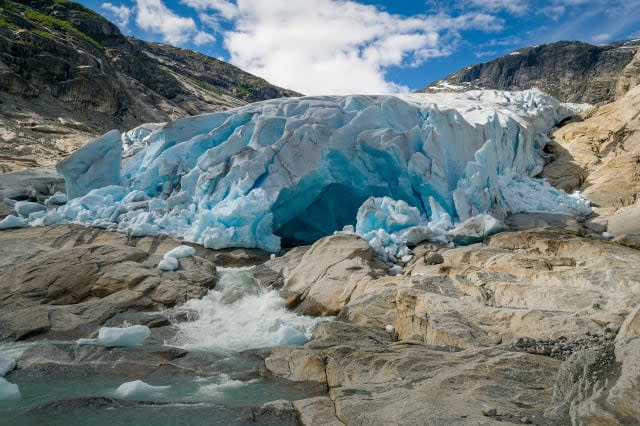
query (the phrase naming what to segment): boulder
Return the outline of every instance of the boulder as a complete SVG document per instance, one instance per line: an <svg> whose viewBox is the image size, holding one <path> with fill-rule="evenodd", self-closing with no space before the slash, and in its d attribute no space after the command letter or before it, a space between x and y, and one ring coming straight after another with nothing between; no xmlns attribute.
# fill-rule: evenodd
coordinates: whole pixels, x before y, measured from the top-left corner
<svg viewBox="0 0 640 426"><path fill-rule="evenodd" d="M320 239L305 253L299 264L287 278L281 292L286 297L288 306L295 308L297 312L309 315L335 315L349 301L354 290L360 283L368 281L383 274L384 266L374 259L373 251L366 241L354 235L339 234Z"/></svg>

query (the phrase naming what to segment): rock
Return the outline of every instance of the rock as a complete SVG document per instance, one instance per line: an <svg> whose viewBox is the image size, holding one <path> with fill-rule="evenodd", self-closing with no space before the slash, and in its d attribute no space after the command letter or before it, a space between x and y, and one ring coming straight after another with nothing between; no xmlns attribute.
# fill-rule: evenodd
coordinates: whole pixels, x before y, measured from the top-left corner
<svg viewBox="0 0 640 426"><path fill-rule="evenodd" d="M553 141L548 148L551 152L553 161L546 165L540 176L548 179L552 185L570 192L578 190L588 197L595 206L594 215L590 220L607 225L607 232L615 236L640 233L640 204L637 200L640 194L640 182L637 178L637 161L640 154L640 117L636 114L640 107L640 86L636 86L614 102L609 104L596 106L580 115L580 119L560 127L552 136Z"/></svg>
<svg viewBox="0 0 640 426"><path fill-rule="evenodd" d="M607 391L609 381L615 381L616 371L618 370L612 344L600 346L595 346L589 349L575 353L562 366L554 386L553 398L545 412L545 418L555 422L578 424L623 424L616 419L624 419L625 416L612 406L603 403L611 393ZM620 377L616 383L637 380L638 376L637 370L629 377ZM625 406L630 403L636 405L637 398L626 401L617 400L618 404ZM636 395L627 395L632 397L637 396L637 388Z"/></svg>
<svg viewBox="0 0 640 426"><path fill-rule="evenodd" d="M299 264L301 262L304 255L311 246L299 246L287 251L284 255L273 258L265 262L255 266L252 270L252 274L257 281L265 288L269 288L279 290L284 286L284 281Z"/></svg>
<svg viewBox="0 0 640 426"><path fill-rule="evenodd" d="M294 401L293 405L300 415L300 420L303 426L342 426L345 424L336 417L334 404L331 399L325 396L310 398Z"/></svg>
<svg viewBox="0 0 640 426"><path fill-rule="evenodd" d="M174 272L162 272L154 268L160 256L154 253L161 246L169 246L166 251L180 245L178 241L160 238L129 240L126 236L100 230L71 226L54 226L43 228L30 228L0 232L0 288L4 296L0 303L0 338L14 340L37 337L72 339L88 336L116 314L127 311L147 311L163 309L180 304L191 298L203 296L216 283L215 266L208 261L199 257L183 259L182 270Z"/></svg>
<svg viewBox="0 0 640 426"><path fill-rule="evenodd" d="M444 263L444 259L441 254L440 254L436 252L430 252L424 255L424 263L427 265L438 265Z"/></svg>
<svg viewBox="0 0 640 426"><path fill-rule="evenodd" d="M164 342L151 340L144 345L136 347L120 347L108 348L95 344L59 343L40 342L29 347L17 360L17 369L11 374L18 381L23 377L58 380L98 377L111 379L116 378L123 381L142 380L151 383L161 383L165 380L174 380L178 377L193 378L200 376L210 376L212 372L212 365L220 361L224 356L208 353L191 353L175 347L164 346Z"/></svg>
<svg viewBox="0 0 640 426"><path fill-rule="evenodd" d="M0 199L5 198L20 201L32 201L41 203L58 191L65 191L65 186L63 177L56 172L54 168L35 168L31 169L8 173L0 174Z"/></svg>
<svg viewBox="0 0 640 426"><path fill-rule="evenodd" d="M636 54L628 64L622 71L616 87L616 98L619 98L623 96L630 90L640 84L640 50Z"/></svg>
<svg viewBox="0 0 640 426"><path fill-rule="evenodd" d="M14 208L14 202L11 201L7 199L2 199L0 196L0 220L1 220L11 215L15 216L17 214Z"/></svg>
<svg viewBox="0 0 640 426"><path fill-rule="evenodd" d="M472 216L471 218L457 225L453 230L449 231L448 235L452 237L454 244L459 245L464 245L473 244L481 241L487 237L503 231L507 230L507 226L503 223L492 216L487 214Z"/></svg>
<svg viewBox="0 0 640 426"><path fill-rule="evenodd" d="M625 319L620 328L617 334L616 341L622 342L634 339L640 336L640 306L633 309Z"/></svg>
<svg viewBox="0 0 640 426"><path fill-rule="evenodd" d="M619 346L616 350L616 360L622 363L617 381L613 377L610 379L616 381L610 389L606 400L609 406L613 408L617 418L623 423L625 419L640 419L640 339L637 338L627 344Z"/></svg>
<svg viewBox="0 0 640 426"><path fill-rule="evenodd" d="M251 415L248 420L253 423L257 423L262 424L263 421L267 424L298 425L300 421L298 412L291 401L283 400L274 401L268 402L251 410Z"/></svg>
<svg viewBox="0 0 640 426"><path fill-rule="evenodd" d="M482 407L482 414L488 417L493 417L497 416L497 410L495 407L486 405Z"/></svg>
<svg viewBox="0 0 640 426"><path fill-rule="evenodd" d="M326 384L327 380L324 361L315 352L302 349L283 348L277 350L265 359L265 368L272 374L282 379L297 382L304 382L309 387L322 390L326 390Z"/></svg>
<svg viewBox="0 0 640 426"><path fill-rule="evenodd" d="M339 234L320 239L305 253L300 263L286 280L281 292L287 299L287 305L295 308L297 312L309 315L335 315L350 299L352 293L359 283L370 280L382 274L382 266L374 260L373 251L366 241L357 236Z"/></svg>

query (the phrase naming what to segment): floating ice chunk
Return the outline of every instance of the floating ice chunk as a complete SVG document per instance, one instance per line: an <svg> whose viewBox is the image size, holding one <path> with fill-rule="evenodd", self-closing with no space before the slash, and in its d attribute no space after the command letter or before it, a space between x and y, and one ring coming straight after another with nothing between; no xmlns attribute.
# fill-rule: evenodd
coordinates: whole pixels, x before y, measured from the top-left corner
<svg viewBox="0 0 640 426"><path fill-rule="evenodd" d="M285 345L302 345L308 342L308 338L302 332L295 328L287 325L282 325L277 331L275 335L276 345L280 346Z"/></svg>
<svg viewBox="0 0 640 426"><path fill-rule="evenodd" d="M448 234L456 245L466 245L476 243L481 241L485 238L508 229L506 225L492 216L487 214L482 214L473 217L459 224L452 230Z"/></svg>
<svg viewBox="0 0 640 426"><path fill-rule="evenodd" d="M0 401L5 401L18 400L21 398L21 394L19 388L16 384L12 384L2 377L0 377Z"/></svg>
<svg viewBox="0 0 640 426"><path fill-rule="evenodd" d="M177 259L181 259L194 256L196 252L195 248L185 245L181 245L171 250L164 255L165 258L170 257Z"/></svg>
<svg viewBox="0 0 640 426"><path fill-rule="evenodd" d="M29 217L33 213L47 211L47 208L43 205L38 203L25 201L17 201L14 206L15 211L21 216L25 218Z"/></svg>
<svg viewBox="0 0 640 426"><path fill-rule="evenodd" d="M139 325L129 327L121 328L104 327L100 328L98 336L98 343L104 346L111 347L130 347L142 345L146 339L150 336L150 330L147 326Z"/></svg>
<svg viewBox="0 0 640 426"><path fill-rule="evenodd" d="M62 205L67 203L68 199L66 194L61 192L57 192L54 194L45 201L45 205L49 205L53 206Z"/></svg>
<svg viewBox="0 0 640 426"><path fill-rule="evenodd" d="M166 257L166 256L158 263L158 268L164 271L173 271L179 268L179 260L173 257Z"/></svg>
<svg viewBox="0 0 640 426"><path fill-rule="evenodd" d="M131 382L127 382L121 385L116 389L115 394L119 397L123 398L138 397L147 397L155 395L169 390L172 386L153 386L146 383L140 380L136 380Z"/></svg>
<svg viewBox="0 0 640 426"><path fill-rule="evenodd" d="M231 379L227 374L222 374L216 378L217 383L213 383L201 386L197 392L211 397L218 397L222 396L225 392L229 390L241 388L247 386L251 381L247 382Z"/></svg>
<svg viewBox="0 0 640 426"><path fill-rule="evenodd" d="M15 368L16 364L14 360L1 357L0 358L0 377L4 377L4 376Z"/></svg>
<svg viewBox="0 0 640 426"><path fill-rule="evenodd" d="M99 138L82 147L71 156L59 163L55 168L64 176L68 198L73 199L84 195L95 189L111 185L119 185L121 181L120 168L121 170L122 146L120 134L117 130L112 130Z"/></svg>
<svg viewBox="0 0 640 426"><path fill-rule="evenodd" d="M26 226L24 220L20 218L13 215L9 215L0 221L0 230L9 229L20 228Z"/></svg>

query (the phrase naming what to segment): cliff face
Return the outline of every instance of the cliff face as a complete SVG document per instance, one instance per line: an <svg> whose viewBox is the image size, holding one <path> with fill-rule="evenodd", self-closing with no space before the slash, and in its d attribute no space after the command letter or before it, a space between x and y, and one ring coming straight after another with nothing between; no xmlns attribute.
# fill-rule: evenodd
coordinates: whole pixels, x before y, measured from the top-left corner
<svg viewBox="0 0 640 426"><path fill-rule="evenodd" d="M617 82L623 69L629 63L640 46L640 39L601 46L596 46L580 42L564 41L521 49L510 54L485 63L473 65L448 76L444 79L433 83L420 91L429 92L447 90L491 89L510 90L521 90L536 87L565 102L591 103L608 102L615 99Z"/></svg>
<svg viewBox="0 0 640 426"><path fill-rule="evenodd" d="M117 27L99 15L76 3L50 0L30 1L0 0L0 147L0 172L41 165L51 165L91 139L113 128L128 129L144 122L159 122L202 113L222 110L259 100L298 95L291 91L280 88L224 62L187 50L128 38L121 34Z"/></svg>
<svg viewBox="0 0 640 426"><path fill-rule="evenodd" d="M554 132L549 148L554 160L546 166L541 177L547 178L552 184L567 191L580 190L595 204L596 217L592 220L613 235L634 234L640 238L640 87L637 83L637 75L630 71L637 66L637 55L621 78L618 87L625 87L626 92L620 91L620 97L614 102L604 105L598 105L582 113L573 121Z"/></svg>

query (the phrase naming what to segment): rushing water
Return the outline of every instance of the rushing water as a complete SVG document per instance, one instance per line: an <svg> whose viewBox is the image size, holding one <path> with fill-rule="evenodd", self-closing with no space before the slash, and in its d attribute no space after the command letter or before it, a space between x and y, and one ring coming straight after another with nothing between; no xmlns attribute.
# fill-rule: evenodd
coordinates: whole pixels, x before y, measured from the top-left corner
<svg viewBox="0 0 640 426"><path fill-rule="evenodd" d="M52 376L38 377L15 373L8 376L8 380L18 385L22 396L21 400L0 402L0 425L21 424L56 425L120 425L143 424L165 425L202 424L224 425L247 424L281 425L283 420L268 416L254 421L250 407L278 399L293 400L308 396L290 388L256 379L237 379L249 370L255 369L258 361L239 356L239 352L248 349L304 343L321 319L299 316L287 310L277 293L264 290L254 279L249 269L220 269L216 288L202 299L189 301L183 306L196 314L193 320L175 324L178 330L174 339L166 344L197 352L212 352L221 355L221 362L211 362L211 377L179 377L144 381L153 386L170 386L160 391L133 395L123 399L115 390L130 378L93 376L84 378L72 378ZM12 343L0 345L0 356L18 359L29 346L38 343ZM72 342L58 342L67 345Z"/></svg>
<svg viewBox="0 0 640 426"><path fill-rule="evenodd" d="M281 297L274 291L266 291L256 282L249 269L234 268L220 270L216 288L203 298L187 302L184 307L198 313L195 321L178 324L179 330L175 345L190 350L196 349L224 353L231 353L247 349L305 343L318 323L324 319L301 316L287 310Z"/></svg>

